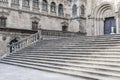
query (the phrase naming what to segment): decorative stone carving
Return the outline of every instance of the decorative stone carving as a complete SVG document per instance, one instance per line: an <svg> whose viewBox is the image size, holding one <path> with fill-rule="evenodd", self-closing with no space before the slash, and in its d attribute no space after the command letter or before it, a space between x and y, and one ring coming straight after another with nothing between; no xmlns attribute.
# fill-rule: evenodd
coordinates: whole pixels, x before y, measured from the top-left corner
<svg viewBox="0 0 120 80"><path fill-rule="evenodd" d="M63 27L64 26L69 26L69 23L66 21L65 21L61 23Z"/></svg>
<svg viewBox="0 0 120 80"><path fill-rule="evenodd" d="M10 14L10 10L6 10L2 9L0 12L0 16L2 16L6 17Z"/></svg>
<svg viewBox="0 0 120 80"><path fill-rule="evenodd" d="M39 22L40 20L40 16L32 16L31 19L32 21L36 21Z"/></svg>
<svg viewBox="0 0 120 80"><path fill-rule="evenodd" d="M6 36L2 36L2 40L5 41L6 41L7 37Z"/></svg>

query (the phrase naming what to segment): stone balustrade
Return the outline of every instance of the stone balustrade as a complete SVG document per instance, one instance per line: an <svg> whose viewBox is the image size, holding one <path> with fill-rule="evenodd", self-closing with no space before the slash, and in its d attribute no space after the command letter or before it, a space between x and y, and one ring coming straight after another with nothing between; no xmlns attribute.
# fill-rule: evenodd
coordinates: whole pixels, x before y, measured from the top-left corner
<svg viewBox="0 0 120 80"><path fill-rule="evenodd" d="M41 31L42 35L46 36L50 36L63 37L71 37L76 36L76 33L74 32L63 31L51 30L46 30L42 29Z"/></svg>
<svg viewBox="0 0 120 80"><path fill-rule="evenodd" d="M47 38L51 39L64 38L73 37L78 36L78 33L74 32L62 31L53 30L49 30L39 29L38 32L20 41L12 44L8 46L8 51L11 52L15 52L29 46L32 44L36 43L38 41L47 37ZM79 36L84 35L86 34L81 34L83 33L79 34Z"/></svg>
<svg viewBox="0 0 120 80"><path fill-rule="evenodd" d="M39 34L40 33L35 33L37 34L34 34L18 42L14 43L10 45L8 45L8 52L14 52L22 49L29 46L29 45L33 44L38 41L40 37Z"/></svg>

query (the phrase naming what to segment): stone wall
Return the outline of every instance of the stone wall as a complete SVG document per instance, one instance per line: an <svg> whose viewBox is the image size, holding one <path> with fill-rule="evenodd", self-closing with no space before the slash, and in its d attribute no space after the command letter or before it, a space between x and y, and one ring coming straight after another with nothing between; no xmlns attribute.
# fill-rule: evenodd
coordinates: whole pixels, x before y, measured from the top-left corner
<svg viewBox="0 0 120 80"><path fill-rule="evenodd" d="M4 55L7 51L8 53L8 48L9 50L8 46L10 41L16 37L18 40L19 41L31 35L26 33L22 33L10 32L0 31L0 56Z"/></svg>
<svg viewBox="0 0 120 80"><path fill-rule="evenodd" d="M21 10L21 12L13 10L12 10L10 11L8 16L6 16L7 18L7 26L5 27L10 28L21 29L32 30L32 21L34 21L33 17L34 18L38 18L39 20L39 25L40 27L40 24L42 29L53 30L57 30L62 31L62 25L61 23L65 21L69 22L70 25L68 25L68 30L72 32L78 32L79 28L78 30L79 25L78 27L79 22L75 20L76 21L72 20L70 23L69 20L70 19L58 17L54 16L38 14L23 12ZM9 11L8 9L4 9L5 11Z"/></svg>

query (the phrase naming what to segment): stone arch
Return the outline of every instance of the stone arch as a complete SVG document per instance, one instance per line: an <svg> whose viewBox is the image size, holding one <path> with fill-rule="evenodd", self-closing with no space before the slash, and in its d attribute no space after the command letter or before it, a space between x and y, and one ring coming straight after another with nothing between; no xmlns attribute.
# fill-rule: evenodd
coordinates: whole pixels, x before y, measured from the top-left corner
<svg viewBox="0 0 120 80"><path fill-rule="evenodd" d="M48 1L46 0L42 0L42 10L44 11L48 11Z"/></svg>
<svg viewBox="0 0 120 80"><path fill-rule="evenodd" d="M59 16L64 15L64 5L63 4L59 4L58 9L58 14L61 15Z"/></svg>
<svg viewBox="0 0 120 80"><path fill-rule="evenodd" d="M54 1L50 3L50 8L51 12L57 13L56 12L56 3Z"/></svg>
<svg viewBox="0 0 120 80"><path fill-rule="evenodd" d="M101 18L108 17L104 15L106 11L107 13L108 10L114 12L113 9L112 5L110 4L104 4L102 5L98 8L98 9L96 13L96 18ZM111 14L108 15L111 16ZM111 13L111 12L110 11L110 13Z"/></svg>
<svg viewBox="0 0 120 80"><path fill-rule="evenodd" d="M85 15L85 7L82 3L81 8L81 15Z"/></svg>
<svg viewBox="0 0 120 80"><path fill-rule="evenodd" d="M77 8L78 8L76 4L75 3L72 7L72 16L77 16Z"/></svg>
<svg viewBox="0 0 120 80"><path fill-rule="evenodd" d="M103 3L105 4L102 4L96 7L95 11L94 12L94 29L95 33L94 31L95 35L103 35L104 33L104 22L105 18L114 17L114 9L112 4L108 3Z"/></svg>

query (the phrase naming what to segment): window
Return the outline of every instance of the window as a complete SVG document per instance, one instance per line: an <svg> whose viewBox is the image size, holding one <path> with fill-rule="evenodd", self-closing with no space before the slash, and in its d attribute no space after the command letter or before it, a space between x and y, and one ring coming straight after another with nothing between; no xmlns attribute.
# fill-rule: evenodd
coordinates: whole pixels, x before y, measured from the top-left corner
<svg viewBox="0 0 120 80"><path fill-rule="evenodd" d="M75 3L72 8L72 15L75 16L77 15L77 5Z"/></svg>
<svg viewBox="0 0 120 80"><path fill-rule="evenodd" d="M51 5L51 12L56 12L56 6L55 2L52 2Z"/></svg>
<svg viewBox="0 0 120 80"><path fill-rule="evenodd" d="M29 2L31 1L27 0L23 0L23 6L29 6Z"/></svg>
<svg viewBox="0 0 120 80"><path fill-rule="evenodd" d="M84 5L81 5L81 14L84 15L85 13L85 9Z"/></svg>
<svg viewBox="0 0 120 80"><path fill-rule="evenodd" d="M4 17L0 17L0 27L6 27L6 19L8 19Z"/></svg>
<svg viewBox="0 0 120 80"><path fill-rule="evenodd" d="M32 23L32 30L37 31L38 29L38 22L34 21Z"/></svg>
<svg viewBox="0 0 120 80"><path fill-rule="evenodd" d="M12 4L18 4L19 6L19 0L12 0Z"/></svg>
<svg viewBox="0 0 120 80"><path fill-rule="evenodd" d="M46 0L43 0L42 5L42 9L45 11L49 10L48 9L48 4Z"/></svg>
<svg viewBox="0 0 120 80"><path fill-rule="evenodd" d="M73 1L71 0L66 0L71 3Z"/></svg>
<svg viewBox="0 0 120 80"><path fill-rule="evenodd" d="M8 2L8 0L0 0L0 2Z"/></svg>
<svg viewBox="0 0 120 80"><path fill-rule="evenodd" d="M63 15L64 14L63 11L63 5L61 4L59 4L58 11L59 15Z"/></svg>
<svg viewBox="0 0 120 80"><path fill-rule="evenodd" d="M39 8L39 0L33 0L33 7L35 8Z"/></svg>

